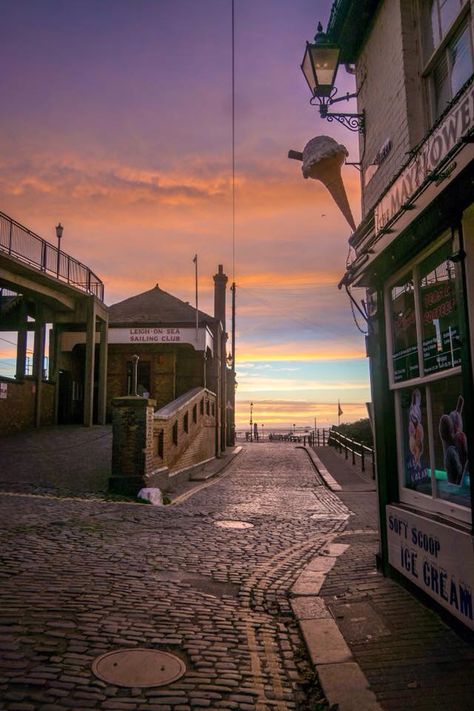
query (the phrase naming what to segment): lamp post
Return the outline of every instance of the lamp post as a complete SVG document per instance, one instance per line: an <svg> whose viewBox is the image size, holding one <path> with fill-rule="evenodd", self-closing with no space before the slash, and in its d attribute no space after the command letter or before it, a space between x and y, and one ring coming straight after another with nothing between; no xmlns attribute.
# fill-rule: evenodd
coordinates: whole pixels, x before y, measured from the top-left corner
<svg viewBox="0 0 474 711"><path fill-rule="evenodd" d="M59 222L55 229L56 229L56 234L58 242L57 255L57 278L59 278L60 266L60 250L61 240L63 232L63 227L60 222Z"/></svg>
<svg viewBox="0 0 474 711"><path fill-rule="evenodd" d="M250 440L252 443L253 439L253 402L251 402L250 405L250 422L249 420L250 428Z"/></svg>
<svg viewBox="0 0 474 711"><path fill-rule="evenodd" d="M132 395L136 397L138 396L138 365L139 357L136 353L132 357Z"/></svg>
<svg viewBox="0 0 474 711"><path fill-rule="evenodd" d="M347 93L343 97L335 98L337 90L334 86L339 63L340 47L329 41L327 36L323 31L322 25L319 23L313 43L307 42L301 68L310 89L312 96L310 104L319 103L320 116L331 122L335 119L350 130L365 133L365 114L343 113L329 113L328 109L333 103L354 98L358 95Z"/></svg>

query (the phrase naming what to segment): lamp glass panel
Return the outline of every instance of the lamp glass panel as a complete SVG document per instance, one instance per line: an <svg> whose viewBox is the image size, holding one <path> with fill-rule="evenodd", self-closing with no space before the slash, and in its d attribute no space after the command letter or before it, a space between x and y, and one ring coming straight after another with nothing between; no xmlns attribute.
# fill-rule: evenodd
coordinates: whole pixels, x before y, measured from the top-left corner
<svg viewBox="0 0 474 711"><path fill-rule="evenodd" d="M313 69L311 62L311 57L308 48L305 53L301 67L304 75L312 94L314 94L316 89L315 80Z"/></svg>
<svg viewBox="0 0 474 711"><path fill-rule="evenodd" d="M310 49L316 73L317 84L319 89L331 89L334 83L338 65L338 60L340 51L338 47L322 47L313 45Z"/></svg>

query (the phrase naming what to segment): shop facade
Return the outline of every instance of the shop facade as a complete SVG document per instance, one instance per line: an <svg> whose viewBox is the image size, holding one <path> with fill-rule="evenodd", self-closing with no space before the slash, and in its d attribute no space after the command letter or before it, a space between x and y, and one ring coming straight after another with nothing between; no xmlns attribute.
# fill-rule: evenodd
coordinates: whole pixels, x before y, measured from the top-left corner
<svg viewBox="0 0 474 711"><path fill-rule="evenodd" d="M335 3L327 34L341 45L343 61L353 64L358 86L358 110L365 113L366 133L361 138L361 161L363 220L349 240L354 255L341 283L355 299L358 287L364 288L368 319L367 352L370 362L376 448L381 538L380 560L385 572L422 592L427 602L474 631L474 549L470 458L474 450L473 381L474 323L474 78L472 4L461 0L423 2L388 1ZM351 35L356 9L365 19Z"/></svg>

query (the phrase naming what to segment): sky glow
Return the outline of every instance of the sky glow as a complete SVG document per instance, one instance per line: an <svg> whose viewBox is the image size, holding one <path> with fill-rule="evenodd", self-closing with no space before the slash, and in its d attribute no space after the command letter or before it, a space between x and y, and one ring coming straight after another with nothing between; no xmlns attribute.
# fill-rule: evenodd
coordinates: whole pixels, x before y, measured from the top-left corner
<svg viewBox="0 0 474 711"><path fill-rule="evenodd" d="M0 118L0 209L53 243L58 220L64 225L62 249L91 267L103 280L108 305L151 288L156 285L194 304L194 253L199 254L200 308L213 313L212 277L219 263L237 284L237 423L248 426L250 401L254 402L254 420L266 426L313 425L327 426L337 421L337 400L341 401L344 422L367 416L365 404L370 398L363 336L355 328L347 296L336 288L345 268L350 229L323 184L302 178L301 163L287 159L288 149L301 150L314 135L327 134L348 147L350 161L358 161L358 137L340 125L324 122L309 104L309 92L299 67L307 40L312 40L319 19L326 26L332 2L327 0L235 0L235 106L236 216L235 273L232 264L231 119L231 1L223 0L0 0L2 23L0 90L3 108ZM343 176L356 224L360 218L359 172L353 167L343 167ZM340 93L353 89L350 78L341 67L337 85ZM0 359L8 355L9 344L1 342ZM350 102L338 110L356 110Z"/></svg>

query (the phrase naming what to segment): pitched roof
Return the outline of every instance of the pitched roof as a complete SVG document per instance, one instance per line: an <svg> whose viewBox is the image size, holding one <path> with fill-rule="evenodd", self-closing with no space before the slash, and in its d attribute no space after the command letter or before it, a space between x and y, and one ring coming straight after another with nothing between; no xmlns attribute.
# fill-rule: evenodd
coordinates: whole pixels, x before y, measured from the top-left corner
<svg viewBox="0 0 474 711"><path fill-rule="evenodd" d="M154 288L150 290L124 300L109 307L109 325L130 323L151 324L196 324L196 310L188 303L183 301L160 289L157 283ZM199 322L211 323L216 322L214 318L199 310Z"/></svg>

